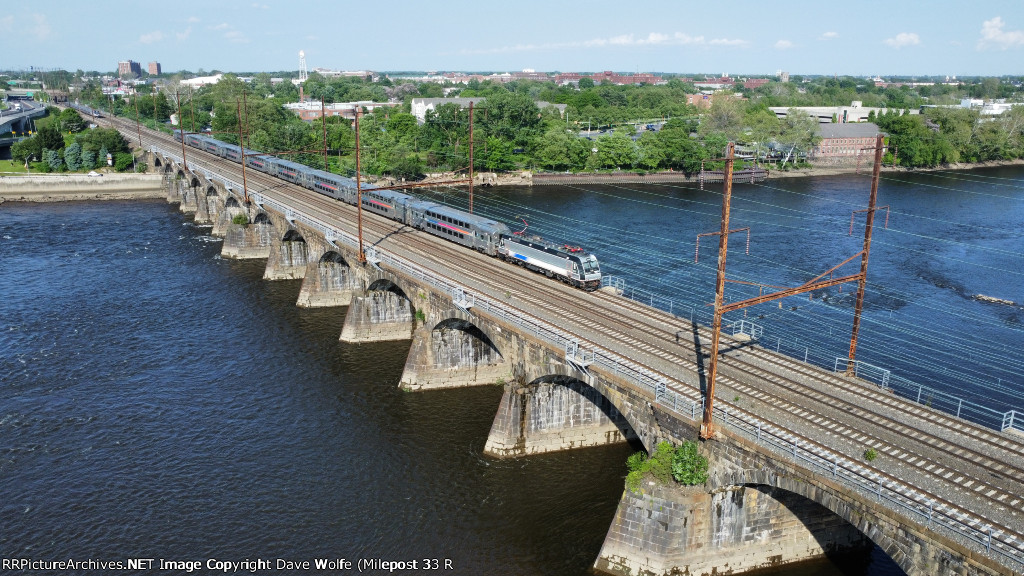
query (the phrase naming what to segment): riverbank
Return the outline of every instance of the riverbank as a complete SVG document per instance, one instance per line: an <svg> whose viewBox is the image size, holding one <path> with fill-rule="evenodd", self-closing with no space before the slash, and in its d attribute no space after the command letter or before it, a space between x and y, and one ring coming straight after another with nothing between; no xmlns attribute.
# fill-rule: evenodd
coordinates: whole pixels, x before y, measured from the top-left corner
<svg viewBox="0 0 1024 576"><path fill-rule="evenodd" d="M10 176L0 176L0 202L56 202L90 200L113 200L155 198L166 198L166 192L162 176L154 174L111 174L92 176L81 174L69 174Z"/></svg>
<svg viewBox="0 0 1024 576"><path fill-rule="evenodd" d="M656 172L641 174L626 171L611 173L558 173L520 171L508 173L496 173L492 172L476 173L473 184L478 187L505 186L534 186L572 184L638 183L700 182L700 177L679 172ZM871 166L861 166L859 170L856 166L817 166L790 170L767 170L767 179L803 178L821 176L854 175L871 175ZM902 174L932 172L969 170L983 168L1024 165L1024 158L1014 160L948 164L926 168L910 168L899 166L883 166L881 172ZM450 173L431 173L417 184L441 183L465 179L465 175ZM390 186L406 182L386 178L371 182L378 186ZM720 171L705 180L706 182L721 181ZM734 182L742 182L745 175L737 173Z"/></svg>
<svg viewBox="0 0 1024 576"><path fill-rule="evenodd" d="M956 163L924 168L911 168L900 166L883 166L881 172L888 174L904 174L936 172L973 170L974 169L1024 165L1024 159L1015 159L1011 160L978 162L974 163ZM861 166L859 170L854 166L822 166L802 169L783 171L779 170L770 172L769 179L816 177L854 174L871 175L871 166Z"/></svg>

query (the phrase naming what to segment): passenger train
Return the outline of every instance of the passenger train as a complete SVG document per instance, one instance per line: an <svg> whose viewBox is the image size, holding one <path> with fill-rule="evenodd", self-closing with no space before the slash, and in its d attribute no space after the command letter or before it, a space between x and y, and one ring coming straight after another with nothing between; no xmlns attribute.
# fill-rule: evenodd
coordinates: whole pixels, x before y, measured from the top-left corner
<svg viewBox="0 0 1024 576"><path fill-rule="evenodd" d="M380 189L366 184L362 189L362 208L461 245L519 265L588 291L600 287L601 273L597 258L577 247L553 244L536 237L527 237L518 232L514 233L503 223L393 190ZM357 203L356 182L352 179L312 168L301 164L245 149L244 154L245 166L285 180L352 205ZM241 162L244 153L239 146L222 142L211 137L198 134L184 133L185 144L236 162ZM174 130L174 139L182 142L182 131Z"/></svg>

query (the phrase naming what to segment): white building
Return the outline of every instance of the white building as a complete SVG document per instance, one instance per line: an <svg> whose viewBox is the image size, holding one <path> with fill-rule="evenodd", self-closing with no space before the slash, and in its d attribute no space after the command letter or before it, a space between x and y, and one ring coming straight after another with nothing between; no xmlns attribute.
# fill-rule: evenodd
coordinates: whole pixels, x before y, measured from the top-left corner
<svg viewBox="0 0 1024 576"><path fill-rule="evenodd" d="M180 84L196 88L200 88L206 85L210 85L218 83L221 79L223 75L221 73L213 76L198 77L186 80L182 80Z"/></svg>

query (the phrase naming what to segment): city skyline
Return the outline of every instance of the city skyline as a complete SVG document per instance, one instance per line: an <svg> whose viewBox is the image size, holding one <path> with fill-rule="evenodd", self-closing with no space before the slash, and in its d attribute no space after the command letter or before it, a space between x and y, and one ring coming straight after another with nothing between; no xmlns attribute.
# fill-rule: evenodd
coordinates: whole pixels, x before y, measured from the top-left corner
<svg viewBox="0 0 1024 576"><path fill-rule="evenodd" d="M0 18L0 48L6 56L4 67L18 69L33 67L109 71L121 60L160 61L165 72L208 70L251 72L298 69L298 50L304 50L309 68L389 70L540 71L603 71L767 75L783 69L793 74L825 75L980 76L1024 74L1024 6L1005 0L978 0L965 10L962 3L937 0L921 11L920 6L867 1L852 8L834 9L806 1L791 2L782 8L741 0L724 16L718 8L657 0L623 10L622 5L603 1L550 4L526 0L511 8L459 0L431 10L413 2L394 2L387 13L372 12L359 4L312 1L300 5L264 0L232 1L214 4L186 0L164 14L138 10L132 2L114 0L101 12L41 11L29 5L16 7Z"/></svg>

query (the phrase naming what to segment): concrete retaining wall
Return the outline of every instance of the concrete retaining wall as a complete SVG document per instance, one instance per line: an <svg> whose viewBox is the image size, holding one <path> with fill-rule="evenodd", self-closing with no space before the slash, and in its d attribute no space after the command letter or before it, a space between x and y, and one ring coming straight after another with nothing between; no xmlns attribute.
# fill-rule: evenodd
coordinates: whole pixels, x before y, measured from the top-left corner
<svg viewBox="0 0 1024 576"><path fill-rule="evenodd" d="M82 200L110 199L165 198L167 193L162 176L154 174L105 174L101 176L73 175L35 175L0 177L0 201L52 202Z"/></svg>

